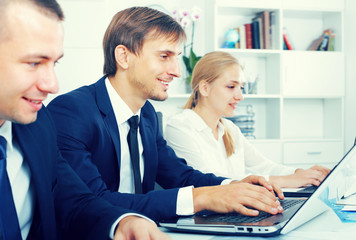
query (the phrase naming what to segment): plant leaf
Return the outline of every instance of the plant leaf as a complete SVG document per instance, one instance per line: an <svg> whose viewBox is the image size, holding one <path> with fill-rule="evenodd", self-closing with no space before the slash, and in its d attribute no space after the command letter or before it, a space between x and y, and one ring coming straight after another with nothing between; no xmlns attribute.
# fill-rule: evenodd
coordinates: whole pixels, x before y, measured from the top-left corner
<svg viewBox="0 0 356 240"><path fill-rule="evenodd" d="M186 79L186 83L189 84L191 84L191 80L192 76L190 73L189 75Z"/></svg>
<svg viewBox="0 0 356 240"><path fill-rule="evenodd" d="M196 63L196 54L194 53L192 47L190 50L189 63L190 61L190 68L193 70Z"/></svg>
<svg viewBox="0 0 356 240"><path fill-rule="evenodd" d="M192 72L192 67L191 69L190 59L188 57L184 56L183 57L183 61L185 65L187 71L190 75Z"/></svg>

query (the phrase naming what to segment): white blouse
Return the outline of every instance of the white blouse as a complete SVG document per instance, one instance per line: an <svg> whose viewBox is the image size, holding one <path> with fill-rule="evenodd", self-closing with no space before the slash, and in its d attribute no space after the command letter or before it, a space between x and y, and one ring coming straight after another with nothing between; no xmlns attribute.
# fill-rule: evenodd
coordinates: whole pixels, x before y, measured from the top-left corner
<svg viewBox="0 0 356 240"><path fill-rule="evenodd" d="M241 132L238 126L229 120L223 119L225 126L220 123L218 126L218 141L214 137L212 131L206 124L202 118L191 109L186 109L168 120L164 133L168 143L174 150L178 156L184 158L190 166L205 173L213 173L218 176L221 176L237 180L240 180L251 174L263 176L267 179L271 176L294 174L295 169L275 163L264 156L247 140ZM227 127L230 131L235 142L235 152L231 156L227 158L225 147L223 141L224 128Z"/></svg>

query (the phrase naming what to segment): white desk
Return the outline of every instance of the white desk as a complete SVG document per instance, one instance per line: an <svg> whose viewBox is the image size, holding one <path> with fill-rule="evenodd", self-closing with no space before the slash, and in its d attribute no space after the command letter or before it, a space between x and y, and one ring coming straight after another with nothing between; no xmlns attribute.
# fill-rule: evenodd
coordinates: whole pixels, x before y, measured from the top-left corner
<svg viewBox="0 0 356 240"><path fill-rule="evenodd" d="M180 233L176 233L170 232L163 228L159 228L170 236L172 240L237 240L235 239L244 240L258 239L271 240L282 240L280 239L287 240L333 240L337 239L342 240L347 240L356 239L356 223L342 223L337 216L332 210L328 210L315 218L297 228L289 233L285 235L281 235L274 237L265 238L257 237L220 236L214 235L190 234Z"/></svg>

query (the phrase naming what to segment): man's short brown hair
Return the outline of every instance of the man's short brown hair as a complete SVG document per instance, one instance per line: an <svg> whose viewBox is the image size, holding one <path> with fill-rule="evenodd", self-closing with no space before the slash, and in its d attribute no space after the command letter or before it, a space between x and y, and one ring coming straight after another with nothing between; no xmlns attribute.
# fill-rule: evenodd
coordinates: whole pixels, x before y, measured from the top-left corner
<svg viewBox="0 0 356 240"><path fill-rule="evenodd" d="M115 75L117 70L115 55L115 48L119 45L123 45L128 48L129 51L137 55L139 55L142 49L145 39L166 36L168 41L180 41L185 40L186 36L183 28L170 16L157 10L146 7L131 7L133 8L128 8L117 13L113 18L105 33L103 42L104 56L104 74L111 76Z"/></svg>

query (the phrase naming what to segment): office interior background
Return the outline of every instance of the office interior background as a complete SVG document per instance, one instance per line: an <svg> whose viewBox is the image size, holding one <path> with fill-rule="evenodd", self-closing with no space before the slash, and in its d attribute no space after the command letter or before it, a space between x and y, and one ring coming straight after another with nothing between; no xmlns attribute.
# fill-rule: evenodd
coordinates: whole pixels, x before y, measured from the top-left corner
<svg viewBox="0 0 356 240"><path fill-rule="evenodd" d="M316 163L332 167L353 144L356 136L356 74L356 1L350 0L195 0L133 0L129 1L119 0L59 0L65 14L64 29L65 27L64 56L56 67L60 88L58 95L82 86L93 83L103 76L103 59L102 40L106 29L113 16L120 10L134 6L148 6L169 13L183 9L190 10L195 6L201 9L201 17L195 25L194 52L200 56L214 50L228 51L240 60L246 71L245 75L253 80L258 79L257 94L245 94L245 100L239 104L238 109L243 109L247 106L252 106L254 126L251 142L268 157L277 162L300 167L307 167ZM257 13L264 11L274 12L276 21L275 32L272 49L262 50L221 49L226 33L229 29L250 22ZM186 90L184 79L186 75L184 65L181 59L182 78L175 79L170 86L168 99L164 102L152 102L158 111L163 112L163 123L171 115L180 112L189 95ZM306 51L309 44L325 30L331 28L335 33L335 50L330 52ZM289 36L295 46L295 50L283 50L283 27L287 28ZM187 27L188 43L191 39L191 29ZM48 102L56 96L49 96Z"/></svg>

